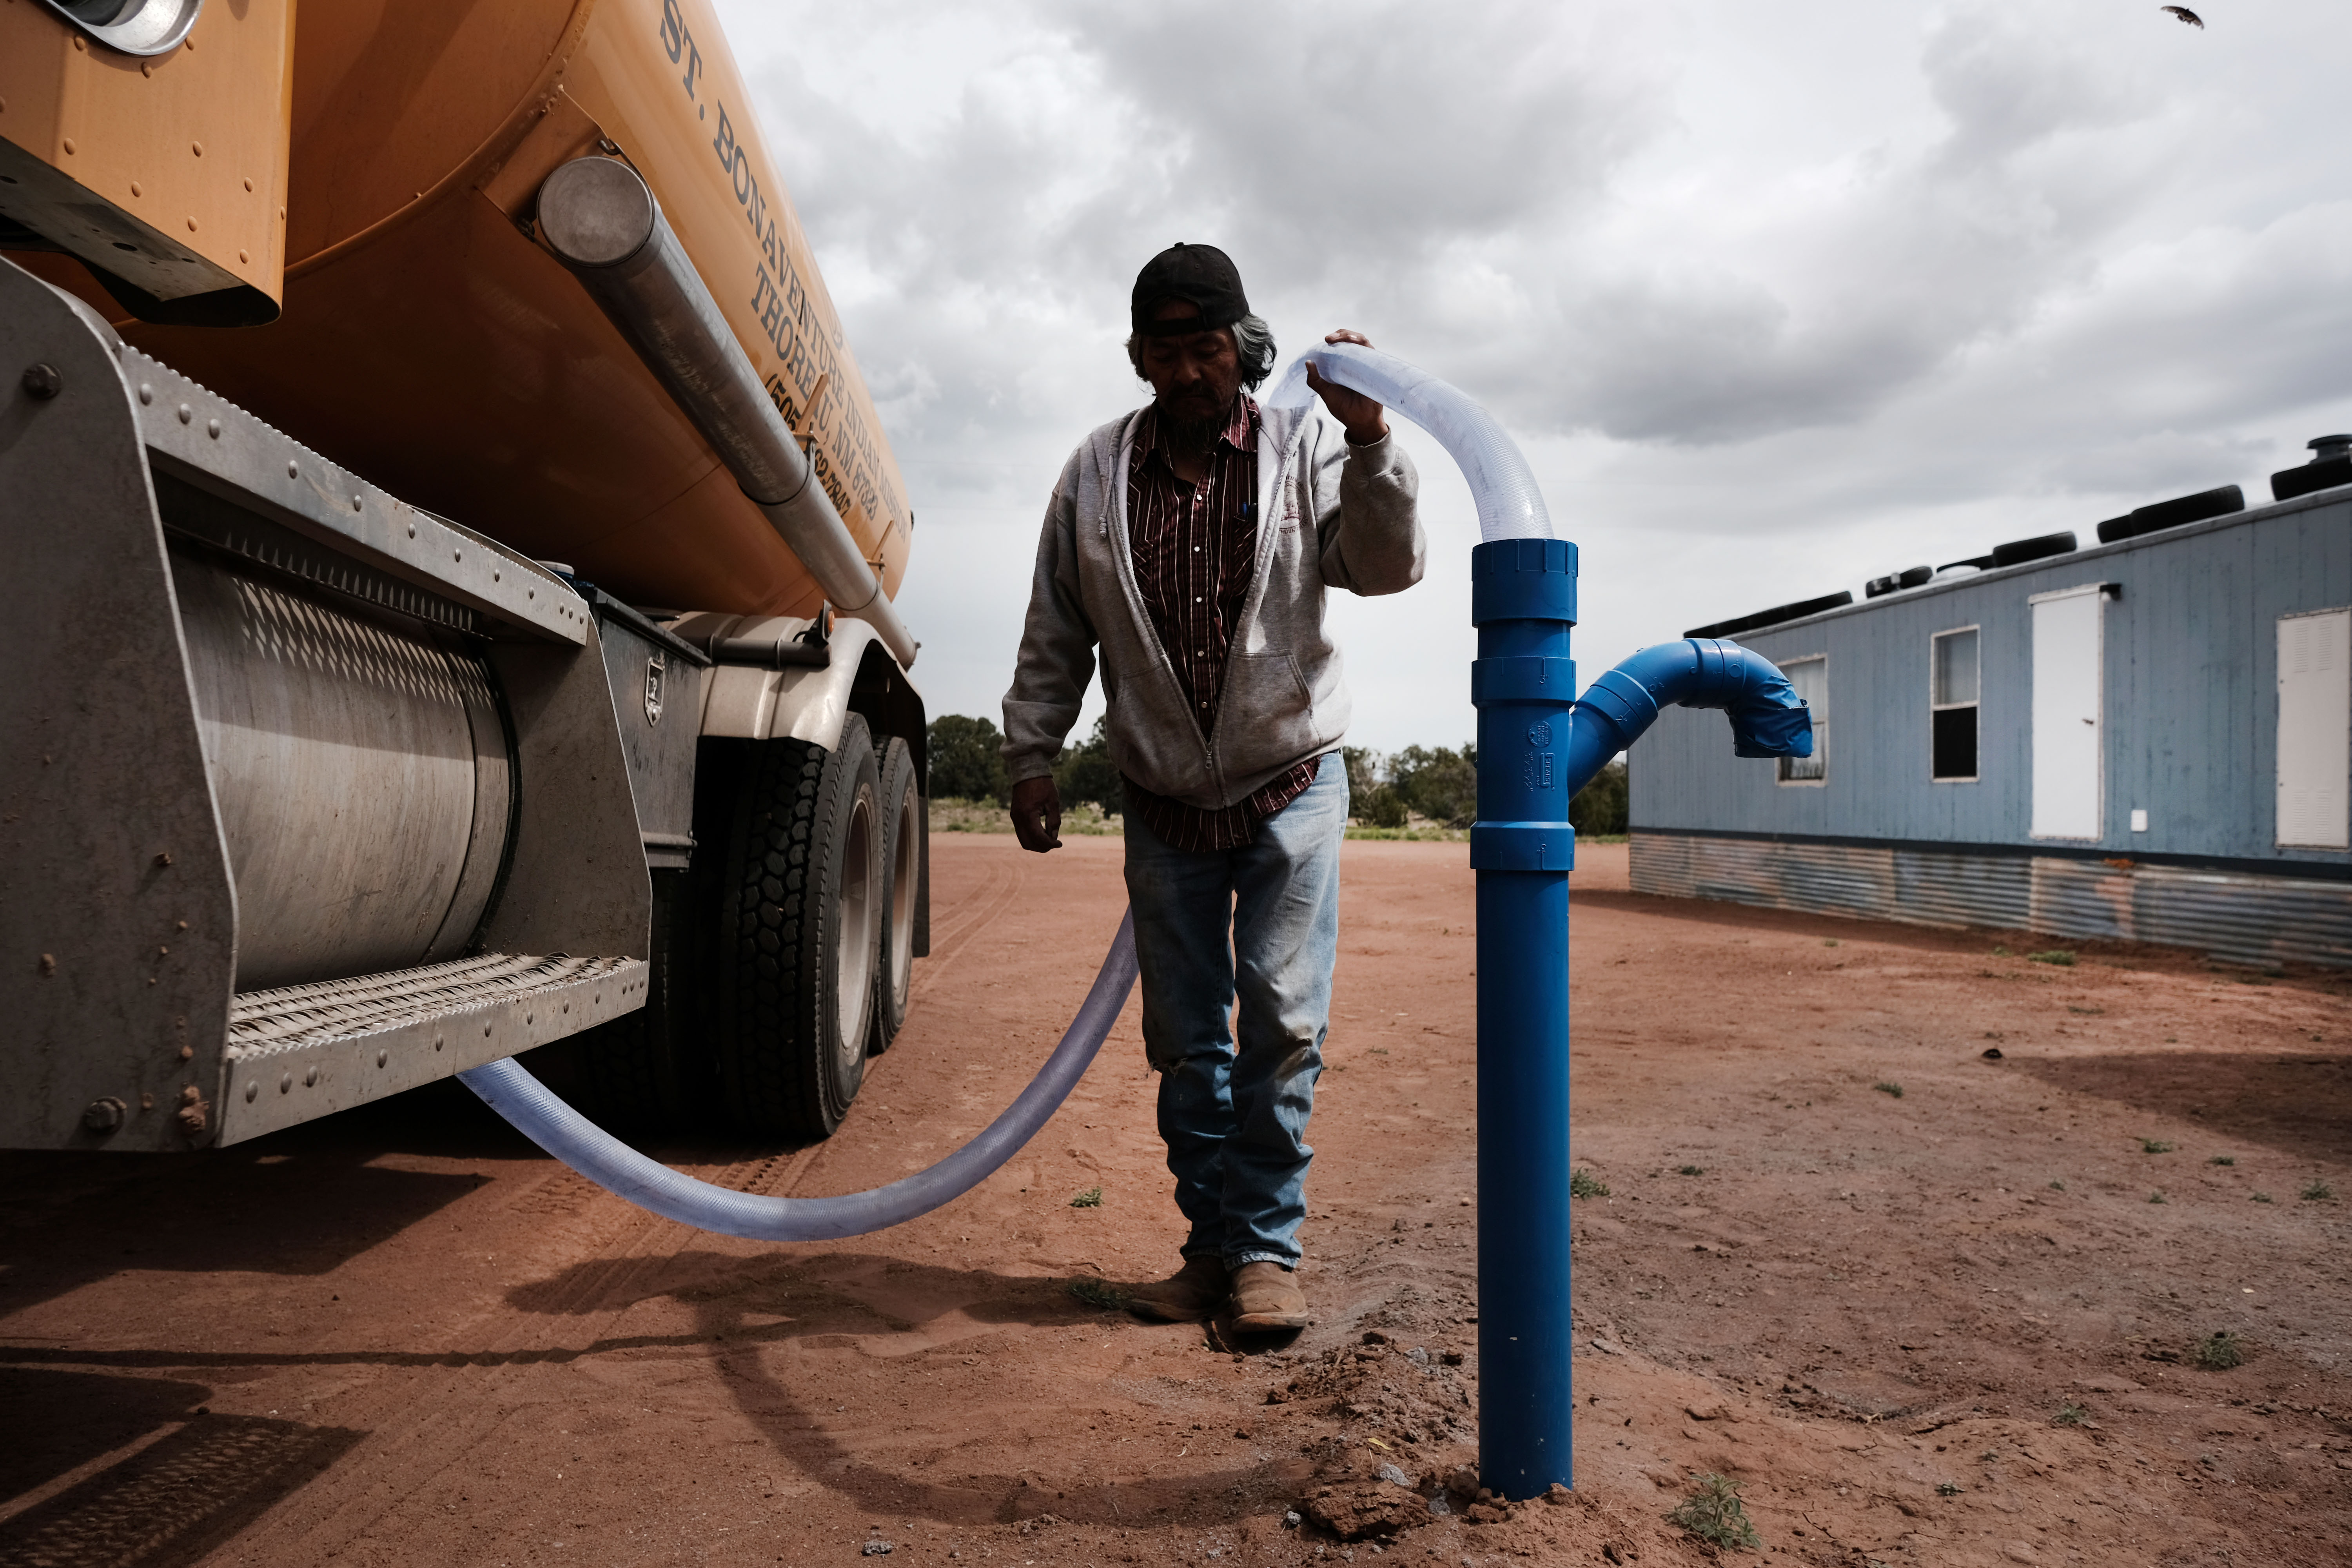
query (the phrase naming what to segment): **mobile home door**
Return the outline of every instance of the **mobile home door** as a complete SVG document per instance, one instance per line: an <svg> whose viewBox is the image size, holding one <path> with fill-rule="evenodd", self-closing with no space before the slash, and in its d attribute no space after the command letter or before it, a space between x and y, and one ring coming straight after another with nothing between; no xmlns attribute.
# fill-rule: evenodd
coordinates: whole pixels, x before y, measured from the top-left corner
<svg viewBox="0 0 2352 1568"><path fill-rule="evenodd" d="M2032 837L2044 838L2096 840L2103 836L2103 591L2097 584L2032 597Z"/></svg>

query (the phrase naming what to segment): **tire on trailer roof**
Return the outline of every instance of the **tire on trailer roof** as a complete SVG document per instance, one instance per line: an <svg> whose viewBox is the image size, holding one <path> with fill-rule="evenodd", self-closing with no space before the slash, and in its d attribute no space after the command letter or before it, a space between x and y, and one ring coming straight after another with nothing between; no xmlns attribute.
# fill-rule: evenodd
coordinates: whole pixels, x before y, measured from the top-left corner
<svg viewBox="0 0 2352 1568"><path fill-rule="evenodd" d="M878 784L874 753L865 719L851 713L833 751L788 738L753 746L738 791L719 888L714 1032L724 1097L731 1121L748 1131L771 1138L822 1138L835 1130L861 1085L871 1030L880 909Z"/></svg>
<svg viewBox="0 0 2352 1568"><path fill-rule="evenodd" d="M882 825L880 949L876 970L872 1054L886 1050L905 1021L910 1002L916 916L920 889L924 800L916 789L914 756L905 739L892 735L880 747L878 820Z"/></svg>

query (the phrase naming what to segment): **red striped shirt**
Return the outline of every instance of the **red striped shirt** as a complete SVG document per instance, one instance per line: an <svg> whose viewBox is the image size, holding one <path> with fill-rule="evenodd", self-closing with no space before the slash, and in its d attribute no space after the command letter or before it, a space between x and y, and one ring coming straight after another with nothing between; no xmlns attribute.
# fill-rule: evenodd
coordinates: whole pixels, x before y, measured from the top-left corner
<svg viewBox="0 0 2352 1568"><path fill-rule="evenodd" d="M1161 443L1157 408L1146 409L1135 428L1126 495L1135 577L1153 630L1171 662L1203 741L1216 725L1231 635L1249 595L1257 547L1257 445L1261 416L1253 399L1239 395L1231 416L1208 454L1204 479L1196 486L1178 477ZM1209 811L1155 794L1123 777L1125 802L1152 832L1174 848L1199 851L1232 849L1250 844L1259 823L1287 805L1315 781L1318 759L1298 763L1238 804Z"/></svg>

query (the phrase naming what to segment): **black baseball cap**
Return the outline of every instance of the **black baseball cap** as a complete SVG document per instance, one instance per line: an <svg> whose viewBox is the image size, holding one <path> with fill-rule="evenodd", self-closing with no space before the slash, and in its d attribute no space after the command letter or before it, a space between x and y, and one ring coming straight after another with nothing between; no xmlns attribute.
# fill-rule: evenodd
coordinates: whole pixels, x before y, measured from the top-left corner
<svg viewBox="0 0 2352 1568"><path fill-rule="evenodd" d="M1137 276L1131 300L1132 329L1142 336L1177 336L1229 326L1251 313L1237 269L1226 253L1210 245L1178 243L1155 256ZM1171 299L1195 304L1199 316L1158 322L1150 318L1158 307Z"/></svg>

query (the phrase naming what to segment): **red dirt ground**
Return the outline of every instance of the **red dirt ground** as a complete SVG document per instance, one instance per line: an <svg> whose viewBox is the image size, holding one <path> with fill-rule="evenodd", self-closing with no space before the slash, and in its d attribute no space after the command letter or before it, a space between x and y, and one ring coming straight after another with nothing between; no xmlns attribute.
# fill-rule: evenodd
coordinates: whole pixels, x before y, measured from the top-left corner
<svg viewBox="0 0 2352 1568"><path fill-rule="evenodd" d="M966 1201L897 1231L824 1246L771 1247L700 1235L644 1215L537 1156L454 1085L202 1158L0 1155L0 1563L839 1563L881 1554L909 1563L1497 1562L1678 1563L1708 1555L1664 1520L1700 1470L1738 1479L1769 1558L1803 1563L2341 1563L2352 1556L2352 1418L2344 1206L2319 1187L2352 1189L2346 981L2219 970L2179 952L2084 948L2070 968L2022 957L2042 943L1642 898L1625 891L1623 848L1587 847L1575 881L1577 1159L1612 1189L1578 1204L1579 1494L1435 1516L1423 1495L1473 1460L1474 1348L1472 882L1460 845L1350 844L1342 952L1306 1239L1318 1326L1284 1351L1233 1355L1200 1329L1143 1325L1072 1297L1070 1279L1144 1279L1171 1268L1181 1226L1167 1197L1132 1007L1088 1079L1034 1145ZM1098 961L1122 900L1115 840L1081 840L1041 861L998 836L935 838L936 941L912 1021L833 1141L794 1152L684 1144L661 1152L712 1180L780 1194L853 1191L934 1160L994 1116L1059 1032ZM2208 1371L2195 1348L2218 1329L2242 1337L2244 1365Z"/></svg>

